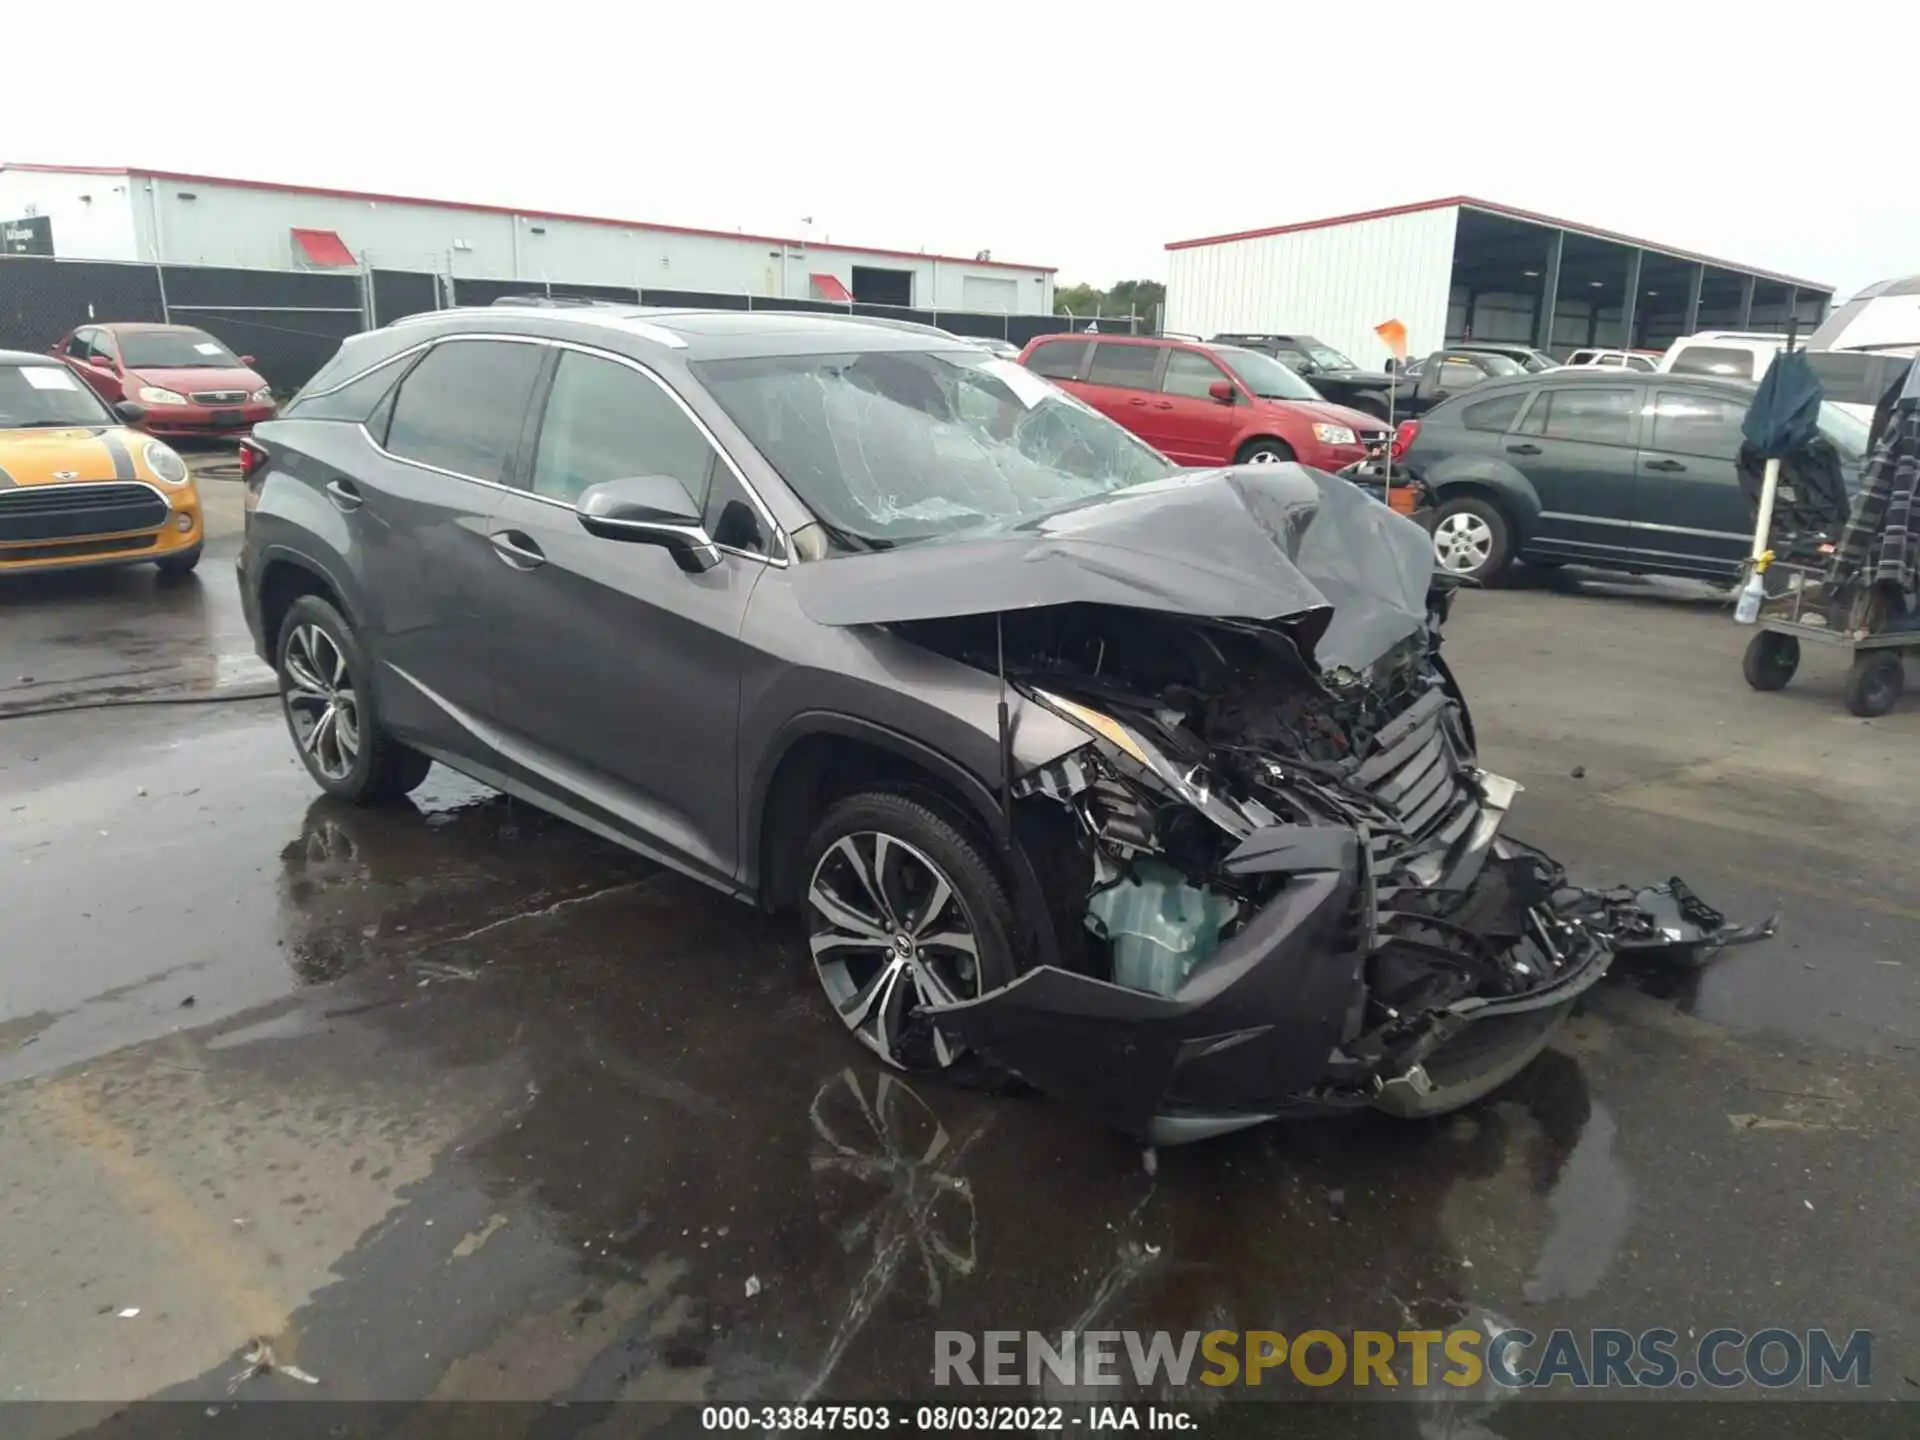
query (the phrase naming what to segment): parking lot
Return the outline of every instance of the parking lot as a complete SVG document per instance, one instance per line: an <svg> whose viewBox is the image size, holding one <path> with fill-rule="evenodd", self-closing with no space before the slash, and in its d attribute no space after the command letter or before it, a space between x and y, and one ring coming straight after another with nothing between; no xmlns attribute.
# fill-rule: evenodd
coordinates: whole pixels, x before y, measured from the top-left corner
<svg viewBox="0 0 1920 1440"><path fill-rule="evenodd" d="M1265 1130L1152 1156L1033 1096L990 1096L882 1074L834 1023L803 960L761 916L440 769L402 809L356 812L315 796L250 651L232 578L241 486L200 455L210 543L197 576L161 583L144 567L6 586L0 724L7 965L0 979L0 1172L10 1178L0 1242L0 1375L8 1399L222 1399L258 1338L327 1398L836 1399L924 1394L935 1329L1400 1328L1462 1324L1872 1329L1880 1393L1920 1385L1912 1253L1912 1157L1920 1143L1920 907L1910 887L1920 774L1912 708L1860 722L1839 706L1840 662L1816 652L1784 693L1750 693L1724 598L1703 589L1558 576L1461 598L1448 651L1474 706L1484 763L1525 784L1511 828L1566 859L1583 882L1683 877L1738 919L1781 910L1781 936L1695 973L1618 967L1535 1066L1468 1114L1424 1126L1376 1118ZM242 1393L306 1397L297 1375L264 1373Z"/></svg>

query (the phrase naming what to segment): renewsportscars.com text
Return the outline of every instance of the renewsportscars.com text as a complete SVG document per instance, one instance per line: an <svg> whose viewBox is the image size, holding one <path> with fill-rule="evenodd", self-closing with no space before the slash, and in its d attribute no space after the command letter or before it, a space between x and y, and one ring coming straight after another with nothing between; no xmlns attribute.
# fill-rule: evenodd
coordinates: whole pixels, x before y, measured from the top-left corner
<svg viewBox="0 0 1920 1440"><path fill-rule="evenodd" d="M1871 1386L1872 1334L1858 1329L1838 1338L1827 1330L1714 1328L1692 1339L1670 1329L1556 1329L1540 1335L1523 1328L1384 1331L1234 1331L936 1332L933 1375L936 1385L967 1386L1107 1385L1236 1387L1289 1382L1316 1387L1478 1386L1485 1381L1508 1388L1759 1388Z"/></svg>

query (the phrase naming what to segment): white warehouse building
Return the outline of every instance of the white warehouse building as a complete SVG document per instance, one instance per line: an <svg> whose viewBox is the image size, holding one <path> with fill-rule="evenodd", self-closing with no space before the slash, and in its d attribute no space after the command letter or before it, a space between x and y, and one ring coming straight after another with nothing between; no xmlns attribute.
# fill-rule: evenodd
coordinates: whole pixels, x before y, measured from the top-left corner
<svg viewBox="0 0 1920 1440"><path fill-rule="evenodd" d="M1010 314L1051 314L1055 268L998 261L984 251L973 258L756 234L148 170L0 164L0 252L73 258L292 270L379 268L539 284L597 285Z"/></svg>
<svg viewBox="0 0 1920 1440"><path fill-rule="evenodd" d="M1672 339L1706 329L1785 331L1791 322L1808 335L1827 313L1834 287L1469 197L1454 198L1170 243L1164 325L1168 330L1208 336L1222 332L1311 334L1372 369L1386 358L1375 326L1394 319L1407 326L1409 353L1420 354L1467 339L1531 344L1561 357L1581 346L1663 349Z"/></svg>

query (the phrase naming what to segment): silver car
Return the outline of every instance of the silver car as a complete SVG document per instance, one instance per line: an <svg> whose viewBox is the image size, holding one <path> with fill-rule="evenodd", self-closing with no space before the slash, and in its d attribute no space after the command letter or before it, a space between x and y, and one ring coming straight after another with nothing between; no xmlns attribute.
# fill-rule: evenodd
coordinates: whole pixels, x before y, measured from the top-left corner
<svg viewBox="0 0 1920 1440"><path fill-rule="evenodd" d="M1498 834L1516 786L1477 767L1466 705L1437 648L1447 602L1424 531L1341 479L1292 465L1187 473L1037 375L957 340L819 315L606 308L495 307L419 317L352 339L247 449L247 530L238 576L259 651L277 669L292 742L322 789L360 804L405 794L438 760L744 900L789 914L835 1014L876 1057L900 1068L1008 1072L1156 1142L1198 1138L1285 1115L1369 1106L1422 1115L1466 1103L1522 1068L1621 947L1740 939L1683 887L1600 893L1569 888L1553 860Z"/></svg>

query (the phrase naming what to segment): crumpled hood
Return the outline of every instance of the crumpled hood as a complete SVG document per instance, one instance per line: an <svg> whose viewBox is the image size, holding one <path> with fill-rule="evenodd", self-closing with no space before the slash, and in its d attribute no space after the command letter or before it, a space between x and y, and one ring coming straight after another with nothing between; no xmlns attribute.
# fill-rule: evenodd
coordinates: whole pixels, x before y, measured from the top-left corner
<svg viewBox="0 0 1920 1440"><path fill-rule="evenodd" d="M1285 622L1304 653L1324 669L1365 666L1424 625L1434 563L1428 534L1345 480L1294 464L1190 472L1017 523L984 526L900 548L803 564L792 570L792 592L809 618L832 627L922 621L1077 603L1110 605L1217 619Z"/></svg>

